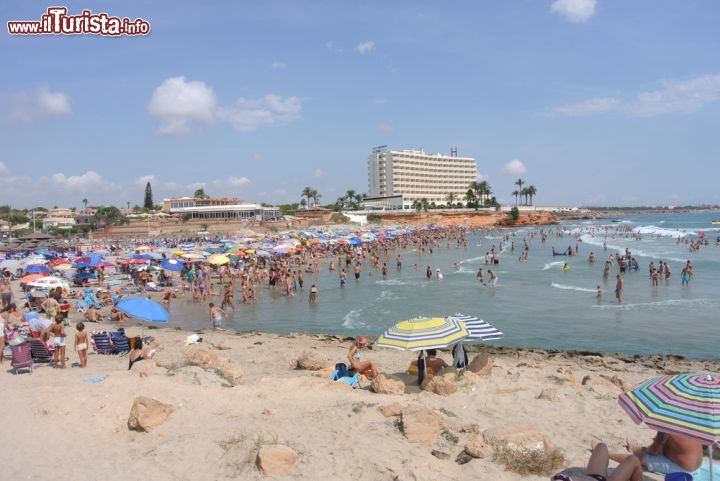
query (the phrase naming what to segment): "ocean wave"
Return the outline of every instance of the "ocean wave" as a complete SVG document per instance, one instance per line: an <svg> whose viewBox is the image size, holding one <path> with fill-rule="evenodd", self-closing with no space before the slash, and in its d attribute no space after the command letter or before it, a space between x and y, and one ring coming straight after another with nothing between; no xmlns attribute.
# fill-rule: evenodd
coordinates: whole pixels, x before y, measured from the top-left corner
<svg viewBox="0 0 720 481"><path fill-rule="evenodd" d="M367 324L359 320L361 310L351 310L343 319L342 326L347 328L354 329L364 328L367 327Z"/></svg>
<svg viewBox="0 0 720 481"><path fill-rule="evenodd" d="M386 280L379 280L375 282L376 284L383 285L391 285L389 286L398 285L407 285L410 283L396 279L388 279Z"/></svg>
<svg viewBox="0 0 720 481"><path fill-rule="evenodd" d="M689 231L660 227L653 225L646 226L639 226L632 229L632 232L637 234L667 237L678 238L683 238L689 235L693 235L696 233Z"/></svg>
<svg viewBox="0 0 720 481"><path fill-rule="evenodd" d="M462 264L478 262L484 261L485 257L486 256L480 256L476 257L465 259L459 262L462 266Z"/></svg>
<svg viewBox="0 0 720 481"><path fill-rule="evenodd" d="M586 288L582 287L566 285L556 283L552 283L551 286L555 288L566 290L571 290L583 292L595 293L597 291L594 289Z"/></svg>
<svg viewBox="0 0 720 481"><path fill-rule="evenodd" d="M542 270L547 270L552 268L553 267L557 266L561 266L565 264L565 262L563 261L556 261L552 262L545 264Z"/></svg>
<svg viewBox="0 0 720 481"><path fill-rule="evenodd" d="M591 308L605 310L626 310L649 309L681 308L685 308L688 306L701 306L716 307L720 306L720 302L716 300L702 298L700 299L671 299L662 301L642 303L636 303L612 305L593 305Z"/></svg>
<svg viewBox="0 0 720 481"><path fill-rule="evenodd" d="M398 300L402 298L395 293L391 291L382 290L379 299L382 300Z"/></svg>

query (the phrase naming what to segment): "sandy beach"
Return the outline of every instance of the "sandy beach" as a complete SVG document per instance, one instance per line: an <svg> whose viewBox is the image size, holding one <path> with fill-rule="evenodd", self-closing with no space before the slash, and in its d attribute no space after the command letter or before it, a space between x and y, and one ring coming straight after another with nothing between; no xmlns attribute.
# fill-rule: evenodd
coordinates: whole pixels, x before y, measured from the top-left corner
<svg viewBox="0 0 720 481"><path fill-rule="evenodd" d="M87 368L57 370L43 365L30 374L0 376L6 416L0 450L11 455L2 470L5 479L130 479L130 469L146 479L263 479L256 465L257 451L264 446L286 445L297 453L298 461L276 479L400 480L467 479L548 479L544 476L518 475L493 460L493 448L486 447L484 456L461 465L454 460L477 433L511 433L519 427L530 442L542 437L561 450L567 460L564 467L583 466L589 455L588 447L594 438L607 442L611 449L621 449L627 436L647 443L653 431L635 425L616 403L622 388L658 374L719 369L718 362L689 361L657 356L648 358L519 349L486 349L493 364L488 375L468 375L459 379L449 374L458 390L446 397L418 389L405 371L414 354L376 348L366 354L386 373L406 382L405 394L377 394L365 380L359 390L328 380L327 372L293 369L293 360L308 351L331 365L346 359L351 338L301 334L284 336L256 333L200 332L204 342L185 347L183 342L190 333L170 328L144 329L144 333L155 337L157 360L171 369L156 368L146 361L128 370L128 357L90 354ZM385 416L379 409L397 403L406 414L420 407L435 412L446 426L427 444L410 442L401 428L400 416ZM148 433L128 430L128 416L136 396L145 396L173 406L170 418ZM245 374L233 385L212 369L186 365L187 353L202 350L229 360ZM129 336L140 334L141 326L130 323L125 328ZM111 329L117 326L90 324L88 330ZM77 362L77 355L69 348L70 365ZM104 377L100 383L83 382L95 376Z"/></svg>

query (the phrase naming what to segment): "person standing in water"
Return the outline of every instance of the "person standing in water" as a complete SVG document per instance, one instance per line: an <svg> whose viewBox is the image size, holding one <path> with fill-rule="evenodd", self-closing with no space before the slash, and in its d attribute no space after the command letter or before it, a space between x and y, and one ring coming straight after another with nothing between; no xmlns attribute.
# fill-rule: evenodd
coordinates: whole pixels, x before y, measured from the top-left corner
<svg viewBox="0 0 720 481"><path fill-rule="evenodd" d="M618 303L622 303L622 294L624 286L624 280L622 276L618 274L616 277L617 281L616 284L615 293Z"/></svg>

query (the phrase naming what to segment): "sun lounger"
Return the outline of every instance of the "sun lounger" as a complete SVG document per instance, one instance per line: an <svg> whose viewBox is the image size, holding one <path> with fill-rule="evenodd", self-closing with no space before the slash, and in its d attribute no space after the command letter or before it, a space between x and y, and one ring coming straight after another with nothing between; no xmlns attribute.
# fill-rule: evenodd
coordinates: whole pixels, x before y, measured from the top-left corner
<svg viewBox="0 0 720 481"><path fill-rule="evenodd" d="M11 365L14 371L14 374L17 374L19 370L24 369L29 370L32 374L33 365L33 361L29 344L26 342L10 346L12 355Z"/></svg>
<svg viewBox="0 0 720 481"><path fill-rule="evenodd" d="M116 332L109 332L110 339L112 343L113 348L113 352L118 354L121 353L126 353L130 351L130 345L129 340L124 333L115 331Z"/></svg>
<svg viewBox="0 0 720 481"><path fill-rule="evenodd" d="M89 305L83 300L80 300L76 301L76 308L77 312L84 313L89 307Z"/></svg>
<svg viewBox="0 0 720 481"><path fill-rule="evenodd" d="M51 362L53 357L51 352L47 348L44 342L39 339L31 338L27 340L30 348L32 358L34 362Z"/></svg>
<svg viewBox="0 0 720 481"><path fill-rule="evenodd" d="M112 342L108 333L104 331L101 332L93 332L90 336L92 346L93 345L94 349L97 354L115 354L113 347Z"/></svg>

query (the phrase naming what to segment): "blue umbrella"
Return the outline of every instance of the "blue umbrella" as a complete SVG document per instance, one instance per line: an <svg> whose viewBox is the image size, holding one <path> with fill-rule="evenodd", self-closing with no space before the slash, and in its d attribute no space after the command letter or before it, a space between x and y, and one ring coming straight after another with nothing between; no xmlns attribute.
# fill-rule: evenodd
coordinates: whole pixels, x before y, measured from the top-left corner
<svg viewBox="0 0 720 481"><path fill-rule="evenodd" d="M349 239L348 240L351 245L359 245L363 242L362 241L359 237L352 237Z"/></svg>
<svg viewBox="0 0 720 481"><path fill-rule="evenodd" d="M148 254L136 254L131 257L135 259L148 260L152 260L152 256L151 256Z"/></svg>
<svg viewBox="0 0 720 481"><path fill-rule="evenodd" d="M162 305L152 300L141 298L130 298L119 302L115 307L127 315L147 322L160 323L167 323L169 320L169 313Z"/></svg>
<svg viewBox="0 0 720 481"><path fill-rule="evenodd" d="M184 263L180 261L173 259L166 259L161 262L161 267L168 270L173 271L181 271L184 267Z"/></svg>
<svg viewBox="0 0 720 481"><path fill-rule="evenodd" d="M71 267L75 269L91 268L93 265L89 263L81 262L79 263L73 264Z"/></svg>
<svg viewBox="0 0 720 481"><path fill-rule="evenodd" d="M28 273L48 273L51 271L46 266L38 265L32 265L25 268L25 272Z"/></svg>

